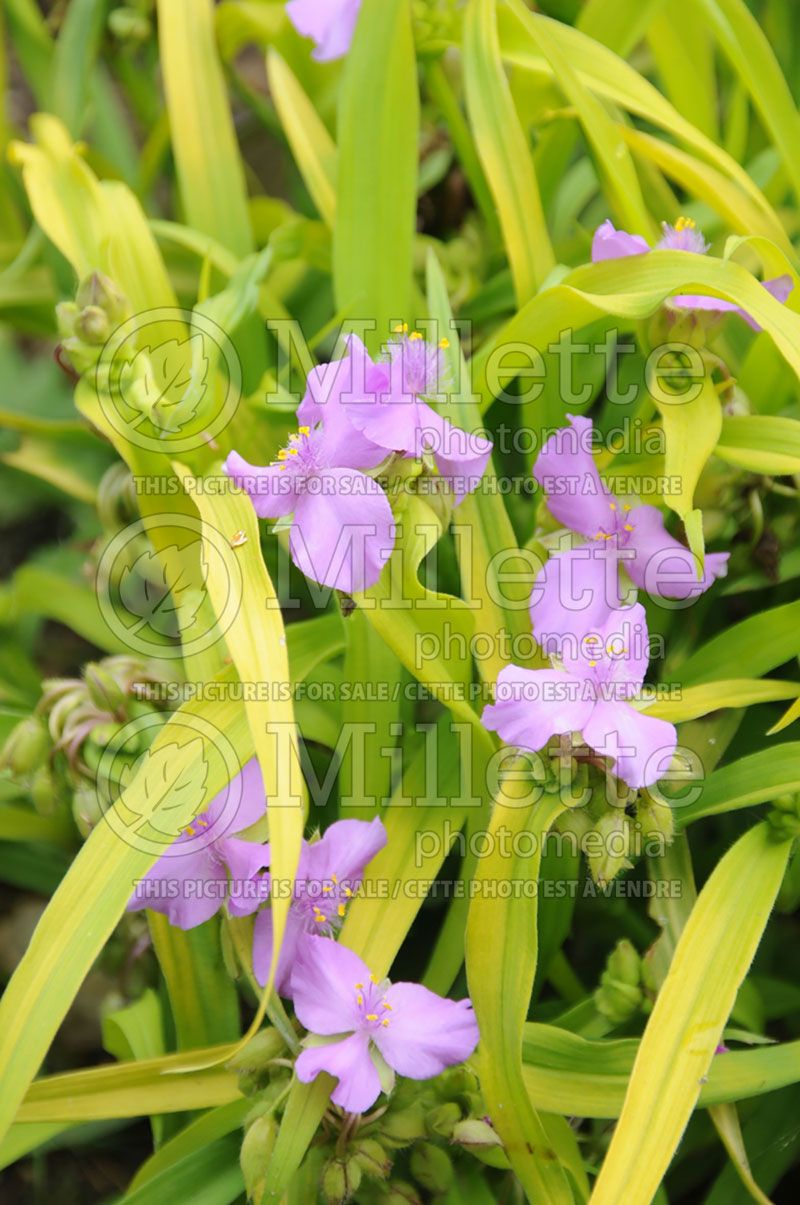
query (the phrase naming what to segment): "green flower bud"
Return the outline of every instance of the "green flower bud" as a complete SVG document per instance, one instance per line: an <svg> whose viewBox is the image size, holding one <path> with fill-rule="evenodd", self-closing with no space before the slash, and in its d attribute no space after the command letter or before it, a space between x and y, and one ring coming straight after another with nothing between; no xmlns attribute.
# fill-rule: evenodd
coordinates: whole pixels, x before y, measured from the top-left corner
<svg viewBox="0 0 800 1205"><path fill-rule="evenodd" d="M35 771L31 783L31 797L36 811L43 816L52 816L56 811L61 801L61 794L57 780L52 768L49 764L44 764Z"/></svg>
<svg viewBox="0 0 800 1205"><path fill-rule="evenodd" d="M95 662L88 662L84 669L84 678L89 695L92 701L98 709L121 717L124 712L126 697L122 688L109 669L107 664ZM108 741L98 741L103 744Z"/></svg>
<svg viewBox="0 0 800 1205"><path fill-rule="evenodd" d="M380 1199L383 1205L422 1205L421 1198L413 1186L403 1181L393 1181L387 1187L385 1192Z"/></svg>
<svg viewBox="0 0 800 1205"><path fill-rule="evenodd" d="M64 301L57 304L55 308L56 313L58 333L64 339L71 337L75 334L75 323L80 312L79 308L74 301Z"/></svg>
<svg viewBox="0 0 800 1205"><path fill-rule="evenodd" d="M370 1138L362 1138L353 1144L350 1149L350 1154L356 1161L364 1174L370 1178L382 1180L388 1176L392 1167L392 1162L384 1148L377 1140Z"/></svg>
<svg viewBox="0 0 800 1205"><path fill-rule="evenodd" d="M421 1108L414 1106L399 1112L388 1112L381 1121L381 1129L383 1135L393 1147L403 1147L424 1136L426 1132L425 1116Z"/></svg>
<svg viewBox="0 0 800 1205"><path fill-rule="evenodd" d="M414 1145L410 1159L410 1170L417 1183L432 1193L445 1193L452 1184L454 1175L452 1162L449 1155L441 1148L428 1141Z"/></svg>
<svg viewBox="0 0 800 1205"><path fill-rule="evenodd" d="M452 1142L460 1146L486 1165L498 1168L508 1168L510 1165L500 1137L489 1123L481 1118L467 1118L455 1127L452 1136Z"/></svg>
<svg viewBox="0 0 800 1205"><path fill-rule="evenodd" d="M112 10L108 17L108 29L119 41L144 42L150 37L152 30L151 24L145 15L130 7L122 6Z"/></svg>
<svg viewBox="0 0 800 1205"><path fill-rule="evenodd" d="M8 769L14 777L24 777L39 768L45 761L50 751L50 742L46 726L35 716L28 716L14 727L7 738L0 755L0 769Z"/></svg>
<svg viewBox="0 0 800 1205"><path fill-rule="evenodd" d="M113 329L124 320L128 312L128 301L111 279L99 272L94 272L83 280L79 286L75 299L77 307L81 310L89 308L98 309L106 315Z"/></svg>
<svg viewBox="0 0 800 1205"><path fill-rule="evenodd" d="M240 1153L240 1164L248 1196L255 1201L259 1200L262 1193L267 1169L278 1132L278 1125L273 1114L266 1114L257 1118L250 1124L245 1133Z"/></svg>
<svg viewBox="0 0 800 1205"><path fill-rule="evenodd" d="M138 517L137 499L132 474L124 462L116 462L103 475L98 486L97 505L98 516L102 525L106 530L115 531L124 526Z"/></svg>
<svg viewBox="0 0 800 1205"><path fill-rule="evenodd" d="M108 315L99 306L86 306L79 314L75 322L75 336L90 345L101 346L106 343L111 331Z"/></svg>
<svg viewBox="0 0 800 1205"><path fill-rule="evenodd" d="M72 807L73 817L81 835L86 838L103 816L103 805L94 786L81 786L73 792Z"/></svg>
<svg viewBox="0 0 800 1205"><path fill-rule="evenodd" d="M275 1029L269 1028L260 1031L253 1036L243 1049L234 1054L227 1064L229 1068L238 1071L260 1071L266 1069L269 1065L280 1053L284 1043Z"/></svg>
<svg viewBox="0 0 800 1205"><path fill-rule="evenodd" d="M666 844L670 844L674 836L674 816L673 809L666 804L657 802L643 794L642 801L637 809L636 818L636 823L640 829L643 842L652 842L657 849L659 839L663 839Z"/></svg>
<svg viewBox="0 0 800 1205"><path fill-rule="evenodd" d="M620 871L631 868L632 864L627 856L630 846L630 822L623 809L615 808L606 812L594 825L595 832L600 836L600 848L598 852L591 851L588 856L589 867L595 882L601 886L612 881Z"/></svg>
<svg viewBox="0 0 800 1205"><path fill-rule="evenodd" d="M325 1201L332 1205L340 1205L350 1199L360 1186L362 1175L362 1171L355 1157L346 1159L333 1159L324 1168L322 1178L322 1190Z"/></svg>
<svg viewBox="0 0 800 1205"><path fill-rule="evenodd" d="M427 1126L430 1133L446 1138L450 1137L454 1127L462 1119L462 1110L456 1102L450 1101L435 1108L428 1113L427 1120Z"/></svg>
<svg viewBox="0 0 800 1205"><path fill-rule="evenodd" d="M626 939L619 941L609 956L598 987L594 995L595 1006L601 1014L616 1025L625 1023L644 1006L644 997L641 989L642 971L641 960L633 945Z"/></svg>
<svg viewBox="0 0 800 1205"><path fill-rule="evenodd" d="M606 973L622 983L636 986L640 983L641 963L640 956L631 942L627 939L620 939L607 959Z"/></svg>

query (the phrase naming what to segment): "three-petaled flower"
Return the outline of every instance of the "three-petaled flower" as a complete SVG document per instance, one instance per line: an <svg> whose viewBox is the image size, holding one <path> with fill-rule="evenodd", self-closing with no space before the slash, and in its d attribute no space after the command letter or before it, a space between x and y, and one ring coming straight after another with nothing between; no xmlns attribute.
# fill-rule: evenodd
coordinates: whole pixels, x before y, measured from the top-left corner
<svg viewBox="0 0 800 1205"><path fill-rule="evenodd" d="M347 1112L360 1113L370 1108L382 1091L390 1091L395 1073L416 1080L428 1079L471 1056L480 1037L470 1000L454 1001L440 997L420 984L378 982L360 956L327 937L309 937L300 950L291 979L295 1013L312 1037L294 1064L298 1080L308 1084L324 1071L339 1079L330 1099Z"/></svg>
<svg viewBox="0 0 800 1205"><path fill-rule="evenodd" d="M503 668L498 676L494 703L484 709L481 719L485 728L498 733L506 744L535 752L540 751L555 734L581 733L586 745L613 763L616 774L634 790L654 784L668 769L678 741L674 725L641 712L630 703L641 689L649 660L648 635L643 606L638 603L629 608L611 611L603 625L576 638L564 639L559 650L562 668L531 670L512 665Z"/></svg>
<svg viewBox="0 0 800 1205"><path fill-rule="evenodd" d="M674 225L662 223L662 237L652 249L643 237L616 229L610 219L603 222L594 233L591 253L593 262L641 255L656 250L684 251L704 255L710 248L692 219L679 218ZM733 302L703 294L679 294L668 299L669 308L687 311L704 311L716 314L731 312L738 314L755 330L761 329L758 323L745 311ZM778 301L785 302L793 288L792 276L786 274L760 283Z"/></svg>
<svg viewBox="0 0 800 1205"><path fill-rule="evenodd" d="M314 40L315 47L311 57L323 62L343 57L349 49L357 21L361 0L288 0L285 11L299 33Z"/></svg>

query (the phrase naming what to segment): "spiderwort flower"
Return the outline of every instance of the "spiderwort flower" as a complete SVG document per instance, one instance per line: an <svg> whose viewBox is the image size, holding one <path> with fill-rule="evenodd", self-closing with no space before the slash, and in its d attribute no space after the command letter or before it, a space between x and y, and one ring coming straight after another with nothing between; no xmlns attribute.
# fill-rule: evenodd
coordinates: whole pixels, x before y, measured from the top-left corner
<svg viewBox="0 0 800 1205"><path fill-rule="evenodd" d="M610 220L606 220L595 232L592 244L592 262L645 254L651 250L645 239L640 236L616 229ZM662 236L653 250L678 250L698 254L706 254L709 246L691 218L680 217L673 226L662 222ZM735 303L706 295L680 294L670 298L668 304L671 308L694 311L701 310L717 314L732 312L739 314L755 330L761 329L758 323ZM778 301L785 302L793 289L792 276L786 274L760 283Z"/></svg>
<svg viewBox="0 0 800 1205"><path fill-rule="evenodd" d="M393 549L395 531L390 504L379 484L361 470L378 466L386 452L356 435L341 419L323 426L302 425L271 465L263 467L251 465L233 450L222 466L231 479L249 493L258 517L291 518L290 551L293 561L305 575L323 585L350 593L364 590L376 582Z"/></svg>
<svg viewBox="0 0 800 1205"><path fill-rule="evenodd" d="M312 1082L320 1072L327 1072L339 1080L331 1096L332 1102L351 1113L362 1113L373 1105L382 1090L390 1091L395 1073L420 1081L440 1074L446 1067L462 1062L474 1051L480 1036L469 999L456 1002L439 996L419 984L378 982L358 955L326 937L309 937L301 950L291 979L295 1014L313 1037L296 1061L295 1072L302 1083ZM321 1045L318 1039L331 1039Z"/></svg>
<svg viewBox="0 0 800 1205"><path fill-rule="evenodd" d="M628 609L612 611L603 626L577 640L565 641L560 651L563 669L529 670L510 664L498 676L495 702L484 709L481 721L488 730L498 732L505 743L537 753L553 735L580 732L591 749L612 761L617 776L635 789L651 785L666 772L678 741L674 725L638 711L630 702L641 689L648 662L648 638L644 609L638 603Z"/></svg>
<svg viewBox="0 0 800 1205"><path fill-rule="evenodd" d="M437 346L427 342L419 331L408 334L406 326L397 328L387 348L387 360L372 361L360 340L354 335L349 336L347 358L327 366L328 376L309 376L309 391L297 412L303 422L321 420L325 426L343 407L353 429L373 444L408 457L432 456L439 474L452 486L456 505L476 487L485 470L492 448L492 442L481 435L462 430L434 410L424 399L436 396L444 377L444 351L449 344L445 338ZM340 385L343 379L349 382L345 388ZM329 374L335 368L335 378Z"/></svg>
<svg viewBox="0 0 800 1205"><path fill-rule="evenodd" d="M318 61L330 61L344 56L350 48L362 0L288 0L286 11L289 18L299 33L314 40L316 46L311 56Z"/></svg>
<svg viewBox="0 0 800 1205"><path fill-rule="evenodd" d="M352 819L337 821L328 828L320 840L311 843L303 842L294 888L277 968L276 987L280 995L289 996L292 970L303 945L312 934L333 937L344 920L347 905L361 883L366 866L386 844L386 831L380 818L369 822ZM253 966L256 977L263 986L267 981L273 950L273 926L271 909L267 908L258 913L255 923L253 947ZM266 848L265 866L269 866L269 847ZM265 874L265 885L270 878Z"/></svg>
<svg viewBox="0 0 800 1205"><path fill-rule="evenodd" d="M602 481L591 452L593 431L590 418L568 415L570 425L554 433L545 443L533 468L534 477L547 493L550 512L561 524L590 542L551 557L537 576L531 599L531 614L538 639L556 642L547 652L557 649L557 640L565 633L580 634L604 622L609 611L624 602L620 589L618 567L623 566L634 585L656 596L678 600L694 599L727 572L728 553L706 554L702 579L698 578L696 558L691 551L667 533L661 513L651 505L632 506L619 500Z"/></svg>
<svg viewBox="0 0 800 1205"><path fill-rule="evenodd" d="M146 908L163 913L175 927L188 930L210 919L227 899L230 911L236 915L245 915L255 910L263 899L257 888L259 873L265 864L266 846L230 836L248 828L267 814L263 780L257 760L252 758L230 785L212 800L207 809L192 820L136 886L135 892L127 906L128 911Z"/></svg>

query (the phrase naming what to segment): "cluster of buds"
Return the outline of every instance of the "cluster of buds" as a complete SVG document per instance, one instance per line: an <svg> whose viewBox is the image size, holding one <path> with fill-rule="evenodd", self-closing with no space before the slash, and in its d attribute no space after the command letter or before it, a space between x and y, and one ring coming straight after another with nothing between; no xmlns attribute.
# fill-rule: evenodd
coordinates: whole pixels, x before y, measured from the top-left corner
<svg viewBox="0 0 800 1205"><path fill-rule="evenodd" d="M60 340L57 355L66 362L75 373L81 375L96 365L103 347L112 333L129 315L128 301L112 281L102 273L94 272L80 283L74 302L62 302L57 305L56 310Z"/></svg>
<svg viewBox="0 0 800 1205"><path fill-rule="evenodd" d="M778 841L792 840L800 836L800 793L788 793L778 797L773 801L771 809L767 815L767 820L773 833Z"/></svg>
<svg viewBox="0 0 800 1205"><path fill-rule="evenodd" d="M594 995L594 1002L598 1012L614 1025L622 1025L639 1012L647 1014L651 1011L657 990L648 960L641 958L628 939L621 939L609 956L598 987Z"/></svg>
<svg viewBox="0 0 800 1205"><path fill-rule="evenodd" d="M462 16L459 10L459 0L413 0L412 11L415 43L420 54L438 54L446 43L460 40L460 24Z"/></svg>
<svg viewBox="0 0 800 1205"><path fill-rule="evenodd" d="M163 681L150 666L134 657L119 655L86 664L83 678L46 679L35 713L21 721L10 734L0 756L0 767L29 791L35 807L42 814L52 814L61 803L70 802L76 824L84 837L95 826L110 801L98 788L97 774L101 759L125 729L124 749L111 760L115 775L113 783L104 782L104 789L118 789L125 765L132 764L151 742L158 725L143 721L140 731L132 731L130 721L163 714L162 708L142 698L143 687Z"/></svg>

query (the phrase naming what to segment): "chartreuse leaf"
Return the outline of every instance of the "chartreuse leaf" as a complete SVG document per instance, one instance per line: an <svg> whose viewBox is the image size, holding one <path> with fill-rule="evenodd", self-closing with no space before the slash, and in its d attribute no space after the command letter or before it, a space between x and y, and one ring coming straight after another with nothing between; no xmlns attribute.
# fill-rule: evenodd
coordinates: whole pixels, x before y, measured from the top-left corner
<svg viewBox="0 0 800 1205"><path fill-rule="evenodd" d="M158 23L161 62L174 153L183 206L189 224L201 232L212 236L242 258L253 250L253 240L249 220L243 167L236 142L225 85L214 41L213 5L210 0L159 0Z"/></svg>
<svg viewBox="0 0 800 1205"><path fill-rule="evenodd" d="M337 311L376 322L376 329L365 337L372 351L377 349L386 337L391 324L411 318L413 251L415 225L419 116L419 100L410 8L406 0L363 0L353 41L345 63L339 100L337 202L333 241L333 274Z"/></svg>
<svg viewBox="0 0 800 1205"><path fill-rule="evenodd" d="M775 476L796 474L800 472L800 424L797 420L778 416L747 415L724 418L715 454L727 462L752 472Z"/></svg>
<svg viewBox="0 0 800 1205"><path fill-rule="evenodd" d="M742 0L701 0L700 6L722 49L749 92L753 102L782 157L784 168L792 184L796 198L800 198L800 166L797 159L797 146L800 139L800 118L789 86L784 77L764 29Z"/></svg>
<svg viewBox="0 0 800 1205"><path fill-rule="evenodd" d="M226 971L222 955L218 924L215 919L186 932L170 924L163 914L150 911L148 918L153 945L166 986L174 1019L178 1050L195 1049L224 1041L235 1041L240 1035L239 1007L236 988Z"/></svg>
<svg viewBox="0 0 800 1205"><path fill-rule="evenodd" d="M577 25L584 34L615 51L625 58L641 39L665 0L585 0L578 17Z"/></svg>
<svg viewBox="0 0 800 1205"><path fill-rule="evenodd" d="M530 592L538 566L531 556L518 550L516 538L501 495L494 487L498 480L493 457L487 466L483 480L459 505L453 517L463 594L476 613L475 632L484 634L490 653L477 659L481 678L492 683L508 659L502 655L499 634L505 633L514 638L530 632L529 607ZM483 430L479 406L469 387L468 373L451 310L445 282L437 259L431 250L427 263L428 308L437 331L447 342L444 352L446 371L443 388L451 381L455 384L439 409L454 425L472 434ZM527 664L526 658L515 652L511 659L520 664Z"/></svg>
<svg viewBox="0 0 800 1205"><path fill-rule="evenodd" d="M516 375L514 368L504 364L503 345L516 341L542 347L568 328L579 328L606 313L632 319L650 317L672 293L701 292L731 300L749 313L771 336L792 370L800 377L800 317L774 299L748 271L733 262L681 252L661 251L583 266L570 272L561 282L531 299L514 317L502 326L473 360L473 386L487 408L498 392Z"/></svg>
<svg viewBox="0 0 800 1205"><path fill-rule="evenodd" d="M52 107L73 135L77 136L80 132L99 43L106 15L106 0L74 0L65 13L55 48Z"/></svg>
<svg viewBox="0 0 800 1205"><path fill-rule="evenodd" d="M735 708L770 702L796 698L800 693L800 683L788 681L749 679L715 681L681 688L679 698L659 700L642 708L647 714L679 724L727 707Z"/></svg>
<svg viewBox="0 0 800 1205"><path fill-rule="evenodd" d="M653 236L657 229L646 207L632 159L619 129L602 104L573 69L568 56L550 33L550 23L537 17L519 0L509 0L509 5L522 21L527 22L532 38L551 67L558 86L573 109L603 177L604 187L614 213L624 227L638 233Z"/></svg>
<svg viewBox="0 0 800 1205"><path fill-rule="evenodd" d="M225 640L242 683L259 682L261 690L246 693L244 705L265 788L268 811L271 873L280 884L293 884L298 864L304 828L304 794L301 780L297 735L291 696L286 687L291 682L283 621L275 590L261 557L257 517L249 499L241 490L212 496L200 490L194 491L203 526L203 540L210 558L224 554L226 564L208 575L208 590L217 616L222 618L228 610L228 595L232 583L241 581L241 601L235 616L225 632ZM271 990L292 894L286 890L271 900L275 949L262 1004L247 1035L258 1029ZM231 542L225 549L213 535L220 530ZM191 479L184 468L174 466L186 486Z"/></svg>
<svg viewBox="0 0 800 1205"><path fill-rule="evenodd" d="M620 1118L593 1192L594 1205L610 1205L623 1199L636 1205L650 1202L668 1166L695 1105L738 990L750 966L769 916L789 859L792 843L775 841L763 823L748 831L722 858L702 890L679 939L668 975L660 990L637 1053Z"/></svg>
<svg viewBox="0 0 800 1205"><path fill-rule="evenodd" d="M800 743L790 742L761 750L713 771L703 785L699 799L674 810L677 824L685 825L704 817L752 806L772 800L783 794L800 790Z"/></svg>
<svg viewBox="0 0 800 1205"><path fill-rule="evenodd" d="M537 950L535 886L538 878L542 839L564 805L553 795L531 804L531 781L523 771L513 773L505 780L502 793L495 802L487 836L487 853L479 859L466 931L467 980L481 1035L476 1061L487 1111L504 1144L505 1151L530 1200L568 1203L574 1200L566 1176L549 1143L542 1121L529 1101L522 1076L522 1051L523 1031L535 975ZM515 852L519 835L530 834L524 857ZM527 895L524 889L529 884L534 889Z"/></svg>
<svg viewBox="0 0 800 1205"><path fill-rule="evenodd" d="M519 119L501 61L495 0L470 0L465 16L463 53L465 89L470 120L479 156L496 203L518 304L522 305L537 291L555 263L542 207L529 143Z"/></svg>
<svg viewBox="0 0 800 1205"><path fill-rule="evenodd" d="M64 125L49 114L36 114L29 120L35 143L12 142L9 151L12 161L22 167L24 182L35 218L48 237L71 264L79 279L99 269L111 277L127 297L134 312L177 304L163 261L138 200L126 186L116 181L99 182L77 152Z"/></svg>
<svg viewBox="0 0 800 1205"><path fill-rule="evenodd" d="M348 638L343 670L343 695L341 705L341 723L343 731L353 735L343 754L339 772L339 808L341 816L356 815L372 802L379 807L390 792L391 762L385 751L396 745L400 711L403 668L394 652L367 619L363 611L357 609L346 621Z"/></svg>
<svg viewBox="0 0 800 1205"><path fill-rule="evenodd" d="M555 1026L527 1023L524 1028L523 1051L523 1075L529 1096L536 1109L557 1111L566 1116L613 1118L620 1116L629 1079L639 1047L637 1039L590 1040ZM699 1107L741 1100L770 1092L800 1080L800 1042L790 1042L741 1051L731 1051L722 1058L713 1059L706 1081L700 1086Z"/></svg>
<svg viewBox="0 0 800 1205"><path fill-rule="evenodd" d="M753 675L767 673L800 653L800 601L773 608L749 617L706 642L676 670L676 676L687 684L700 684L738 673L744 672Z"/></svg>
<svg viewBox="0 0 800 1205"><path fill-rule="evenodd" d="M665 0L652 15L647 35L648 44L667 94L680 113L711 138L719 143L718 108L713 45L700 6L684 6L680 0Z"/></svg>
<svg viewBox="0 0 800 1205"><path fill-rule="evenodd" d="M185 1159L190 1159L209 1144L239 1129L252 1106L250 1098L240 1097L226 1104L220 1105L203 1113L164 1144L139 1168L128 1189L129 1194L160 1178L166 1171Z"/></svg>
<svg viewBox="0 0 800 1205"><path fill-rule="evenodd" d="M150 833L147 816L159 823L159 808L171 792L145 796L144 786L152 777L147 768L167 753L172 783L195 770L199 745L207 768L203 798L188 798L186 815L179 809L169 810L170 824L176 834L205 803L222 790L232 775L252 755L253 745L242 705L228 700L224 683L233 681L230 674L222 680L218 702L190 702L175 713L159 733L139 771L112 809L113 817L98 825L82 847L44 912L26 952L11 979L0 1004L0 1072L4 1085L0 1108L0 1134L4 1134L84 978L125 909L135 881L144 875L159 855L152 841L138 841L136 836Z"/></svg>
<svg viewBox="0 0 800 1205"><path fill-rule="evenodd" d="M679 488L670 492L668 498L669 505L684 521L688 541L698 560L699 576L703 567L704 546L700 512L693 508L694 493L701 474L716 445L721 430L722 414L719 396L710 375L706 373L700 382L694 382L690 388L690 396L674 395L651 380L650 388L661 416L665 439L664 471L669 480L677 484Z"/></svg>
<svg viewBox="0 0 800 1205"><path fill-rule="evenodd" d="M337 150L333 140L310 100L289 67L277 51L271 48L267 56L267 68L271 94L298 168L321 217L333 229L336 211Z"/></svg>
<svg viewBox="0 0 800 1205"><path fill-rule="evenodd" d="M207 1143L188 1156L172 1163L154 1178L137 1188L129 1190L121 1200L127 1205L161 1205L165 1202L190 1200L196 1205L230 1205L242 1199L244 1191L244 1181L240 1163L241 1135L230 1134Z"/></svg>
<svg viewBox="0 0 800 1205"><path fill-rule="evenodd" d="M664 129L734 180L763 212L771 224L772 237L791 255L792 249L780 220L763 194L736 160L682 116L654 86L623 59L576 28L548 18L539 18L548 21L550 35L558 44L585 85L600 96ZM536 46L527 21L521 21L517 12L504 6L499 9L499 30L501 50L504 59L525 69L552 75L552 68Z"/></svg>

